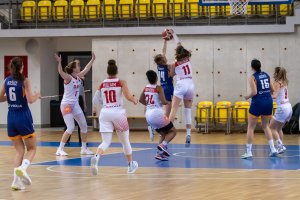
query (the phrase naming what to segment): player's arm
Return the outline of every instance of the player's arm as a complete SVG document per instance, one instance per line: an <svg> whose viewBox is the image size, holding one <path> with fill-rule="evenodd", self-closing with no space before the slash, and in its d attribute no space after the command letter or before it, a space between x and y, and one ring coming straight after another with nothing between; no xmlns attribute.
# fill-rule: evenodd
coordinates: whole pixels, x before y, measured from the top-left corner
<svg viewBox="0 0 300 200"><path fill-rule="evenodd" d="M163 40L163 44L162 53L163 56L166 56L167 46L167 40Z"/></svg>
<svg viewBox="0 0 300 200"><path fill-rule="evenodd" d="M181 43L178 36L177 35L174 31L173 29L169 29L170 32L173 36L174 40L178 46L182 44Z"/></svg>
<svg viewBox="0 0 300 200"><path fill-rule="evenodd" d="M62 58L61 60L61 55L59 55L55 54L55 58L58 64L58 71L62 79L63 79L67 82L69 83L70 82L72 78L71 75L68 74L64 72L62 66L61 62Z"/></svg>
<svg viewBox="0 0 300 200"><path fill-rule="evenodd" d="M146 98L143 90L140 96L139 101L139 102L144 105L146 106L147 105L146 100Z"/></svg>
<svg viewBox="0 0 300 200"><path fill-rule="evenodd" d="M126 99L136 105L138 102L138 101L130 92L127 85L126 81L120 80L121 85L122 87L122 91Z"/></svg>
<svg viewBox="0 0 300 200"><path fill-rule="evenodd" d="M175 75L175 64L168 64L168 77L174 77Z"/></svg>
<svg viewBox="0 0 300 200"><path fill-rule="evenodd" d="M30 82L28 78L27 77L24 81L25 92L28 103L31 104L38 100L40 98L40 94L39 92L35 92L33 95L32 92Z"/></svg>
<svg viewBox="0 0 300 200"><path fill-rule="evenodd" d="M277 82L272 83L274 84L270 84L272 97L274 99L276 99L279 93L280 89L280 84Z"/></svg>
<svg viewBox="0 0 300 200"><path fill-rule="evenodd" d="M97 107L100 107L103 103L101 92L100 90L96 90L95 94L92 101L93 105L93 114L96 115L97 111Z"/></svg>
<svg viewBox="0 0 300 200"><path fill-rule="evenodd" d="M161 86L157 86L157 89L159 93L160 102L161 101L163 105L167 105L168 103L165 97L164 91L162 87Z"/></svg>
<svg viewBox="0 0 300 200"><path fill-rule="evenodd" d="M257 89L255 81L253 76L252 75L249 79L249 83L251 91L251 93L249 95L245 96L246 101L247 100L251 98L257 94Z"/></svg>
<svg viewBox="0 0 300 200"><path fill-rule="evenodd" d="M84 111L87 112L86 96L84 91L83 90L82 100L83 98Z"/></svg>
<svg viewBox="0 0 300 200"><path fill-rule="evenodd" d="M0 102L3 102L7 101L7 96L6 98L4 85L3 83L0 89Z"/></svg>
<svg viewBox="0 0 300 200"><path fill-rule="evenodd" d="M83 70L79 73L78 74L79 77L82 77L86 75L90 70L94 62L96 57L95 56L94 52L92 52L92 57L88 64L87 64Z"/></svg>

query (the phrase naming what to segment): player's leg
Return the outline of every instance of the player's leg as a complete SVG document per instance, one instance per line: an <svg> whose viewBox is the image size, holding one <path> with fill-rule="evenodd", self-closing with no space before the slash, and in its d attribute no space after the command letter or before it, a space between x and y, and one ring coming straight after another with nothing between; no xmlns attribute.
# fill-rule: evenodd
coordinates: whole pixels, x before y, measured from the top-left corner
<svg viewBox="0 0 300 200"><path fill-rule="evenodd" d="M184 100L184 112L186 127L186 142L188 145L191 141L191 136L192 120L192 105L193 101L191 100Z"/></svg>
<svg viewBox="0 0 300 200"><path fill-rule="evenodd" d="M280 132L282 132L282 129L284 125L285 124L278 121L274 118L272 118L270 122L270 129L272 133L273 139L275 140L276 144L276 148L279 154L284 153L284 151L287 149L284 146L282 141L280 137Z"/></svg>
<svg viewBox="0 0 300 200"><path fill-rule="evenodd" d="M25 189L25 188L20 178L20 177L17 176L16 172L17 168L21 165L24 157L25 150L25 146L23 141L20 136L16 136L16 137L12 139L12 142L14 147L16 151L16 153L14 163L14 177L13 182L11 186L12 189L15 190L21 190Z"/></svg>
<svg viewBox="0 0 300 200"><path fill-rule="evenodd" d="M180 101L181 103L182 98L175 96L174 96L172 100L171 112L170 113L169 117L170 121L174 122L173 121L175 120L177 111L179 107Z"/></svg>
<svg viewBox="0 0 300 200"><path fill-rule="evenodd" d="M256 127L257 123L257 117L255 116L250 115L248 118L248 122L247 135L247 139L246 150L245 154L244 154L240 157L244 159L248 158L251 158L252 156L252 147L254 135L254 131Z"/></svg>
<svg viewBox="0 0 300 200"><path fill-rule="evenodd" d="M266 137L268 141L268 143L270 147L271 152L270 156L276 156L278 152L277 151L275 148L273 139L271 130L269 126L270 120L270 116L261 116L262 120L262 127L264 131Z"/></svg>
<svg viewBox="0 0 300 200"><path fill-rule="evenodd" d="M67 127L67 128L63 135L61 139L60 144L57 150L56 155L59 156L68 156L68 154L64 151L64 147L70 136L73 133L75 126L73 114L69 113L64 115L63 116L64 121Z"/></svg>

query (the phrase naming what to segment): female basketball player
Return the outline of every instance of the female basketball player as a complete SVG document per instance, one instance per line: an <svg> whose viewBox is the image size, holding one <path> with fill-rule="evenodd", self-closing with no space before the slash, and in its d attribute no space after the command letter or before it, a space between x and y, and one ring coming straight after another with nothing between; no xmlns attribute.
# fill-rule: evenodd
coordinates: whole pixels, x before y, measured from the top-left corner
<svg viewBox="0 0 300 200"><path fill-rule="evenodd" d="M81 72L78 60L73 61L68 64L65 69L65 72L63 71L61 63L61 56L55 55L56 60L58 63L58 71L60 75L64 80L64 91L63 98L61 104L61 110L67 129L64 133L61 140L60 145L57 150L56 155L59 156L65 156L69 155L64 151L65 144L75 128L74 119L76 120L80 128L81 132L81 138L82 142L81 155L92 155L93 153L86 147L87 141L87 124L86 119L82 110L80 107L78 99L79 97L79 92L81 83L81 79L78 77L84 77L90 70L95 59L94 53L92 53L92 57L89 63L85 67Z"/></svg>
<svg viewBox="0 0 300 200"><path fill-rule="evenodd" d="M168 102L165 97L164 93L164 89L160 86L157 85L158 78L156 72L149 70L146 75L150 84L146 86L140 96L139 102L146 106L146 112L145 116L148 123L152 127L161 135L161 139L157 147L159 151L156 155L155 158L159 160L167 160L170 155L167 149L167 145L176 135L176 131L172 123L164 113L162 108L162 104L166 105Z"/></svg>
<svg viewBox="0 0 300 200"><path fill-rule="evenodd" d="M282 129L285 123L289 121L291 119L292 113L292 107L289 101L288 94L288 84L287 73L285 69L281 67L276 67L273 75L274 79L273 88L274 86L274 92L272 96L272 97L276 99L277 107L276 112L272 119L271 118L270 126L273 136L276 141L277 145L277 150L279 154L284 153L286 149L284 145L283 144L283 134Z"/></svg>
<svg viewBox="0 0 300 200"><path fill-rule="evenodd" d="M98 175L98 162L100 158L108 148L111 144L113 131L116 130L118 136L121 143L123 147L123 151L127 159L128 163L128 173L134 173L138 167L138 163L135 161L133 161L132 154L132 150L131 145L129 139L129 127L126 114L126 111L123 107L123 93L127 100L131 102L136 105L138 102L136 98L131 94L127 86L126 81L117 78L118 70L115 60L109 60L107 70L108 78L103 81L99 88L96 92L93 99L94 111L95 114L95 106L102 104L102 108L99 117L100 131L102 138L102 142L99 146L95 155L91 160L91 171L93 175Z"/></svg>
<svg viewBox="0 0 300 200"><path fill-rule="evenodd" d="M277 156L277 151L274 146L272 135L272 133L269 127L269 122L272 114L273 108L273 102L271 94L274 90L273 89L272 84L270 84L270 79L269 75L261 70L261 64L259 60L255 59L251 61L251 66L254 73L249 79L250 89L251 87L251 92L248 96L244 96L246 100L252 98L249 112L248 122L247 137L246 153L240 157L244 159L252 157L252 146L254 134L254 131L256 127L258 117L261 116L262 122L262 126L270 147L271 151L270 156Z"/></svg>
<svg viewBox="0 0 300 200"><path fill-rule="evenodd" d="M11 61L10 66L10 71L11 75L5 79L5 82L2 86L0 90L0 102L8 101L8 107L7 126L8 136L12 141L17 153L15 158L14 165L15 166L14 173L14 179L11 187L15 190L20 190L25 189L25 185L31 185L31 180L29 176L26 171L34 157L36 153L36 139L34 131L32 115L30 110L28 106L28 103L32 104L39 99L40 93L32 94L30 83L28 78L23 75L23 64L22 59L18 57L14 57Z"/></svg>
<svg viewBox="0 0 300 200"><path fill-rule="evenodd" d="M178 45L175 51L175 57L176 61L175 64L171 65L171 74L176 75L176 83L174 91L174 96L172 100L172 106L170 116L170 121L174 121L181 99L184 103L184 109L186 128L186 142L188 145L191 141L191 137L192 115L192 107L194 92L194 84L192 78L192 66L190 61L191 53L182 46L177 36L172 29L170 30L173 35L175 41Z"/></svg>

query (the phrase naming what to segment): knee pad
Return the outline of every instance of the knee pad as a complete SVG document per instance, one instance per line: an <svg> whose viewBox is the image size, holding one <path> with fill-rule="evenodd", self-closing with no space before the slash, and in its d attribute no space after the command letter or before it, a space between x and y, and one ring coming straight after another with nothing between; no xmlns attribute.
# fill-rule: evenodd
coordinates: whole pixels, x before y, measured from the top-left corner
<svg viewBox="0 0 300 200"><path fill-rule="evenodd" d="M184 108L185 119L185 123L188 124L192 124L192 115L191 117L192 113L192 109L190 108Z"/></svg>
<svg viewBox="0 0 300 200"><path fill-rule="evenodd" d="M122 132L118 133L119 139L122 144L123 148L123 151L125 155L131 155L132 153L132 149L129 139L129 131L124 131L126 132Z"/></svg>

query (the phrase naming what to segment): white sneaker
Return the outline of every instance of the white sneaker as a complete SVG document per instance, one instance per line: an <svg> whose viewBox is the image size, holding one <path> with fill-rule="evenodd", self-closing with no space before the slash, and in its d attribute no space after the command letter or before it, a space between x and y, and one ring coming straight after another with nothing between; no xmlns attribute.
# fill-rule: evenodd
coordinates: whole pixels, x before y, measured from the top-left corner
<svg viewBox="0 0 300 200"><path fill-rule="evenodd" d="M16 174L20 179L24 185L28 185L27 186L32 184L32 182L29 176L26 171L27 170L25 170L20 167L18 167L15 172Z"/></svg>
<svg viewBox="0 0 300 200"><path fill-rule="evenodd" d="M241 159L245 159L252 158L253 157L252 152L248 153L247 152L245 153L241 156Z"/></svg>
<svg viewBox="0 0 300 200"><path fill-rule="evenodd" d="M69 155L65 152L63 151L65 150L63 150L59 148L58 148L56 152L56 156L67 156Z"/></svg>
<svg viewBox="0 0 300 200"><path fill-rule="evenodd" d="M138 168L138 163L136 161L132 161L132 162L133 163L129 164L128 169L128 173L131 174L135 173L135 172Z"/></svg>
<svg viewBox="0 0 300 200"><path fill-rule="evenodd" d="M85 149L81 149L80 154L83 155L94 155L94 153L87 148Z"/></svg>
<svg viewBox="0 0 300 200"><path fill-rule="evenodd" d="M13 182L11 186L12 190L25 190L25 187L23 183L19 177L16 177L16 181Z"/></svg>
<svg viewBox="0 0 300 200"><path fill-rule="evenodd" d="M277 157L278 155L277 149L276 151L270 153L269 156L272 157Z"/></svg>
<svg viewBox="0 0 300 200"><path fill-rule="evenodd" d="M286 147L284 146L278 146L277 149L278 154L282 154L286 151Z"/></svg>
<svg viewBox="0 0 300 200"><path fill-rule="evenodd" d="M95 176L96 175L98 175L98 168L97 159L94 155L91 159L91 174Z"/></svg>

